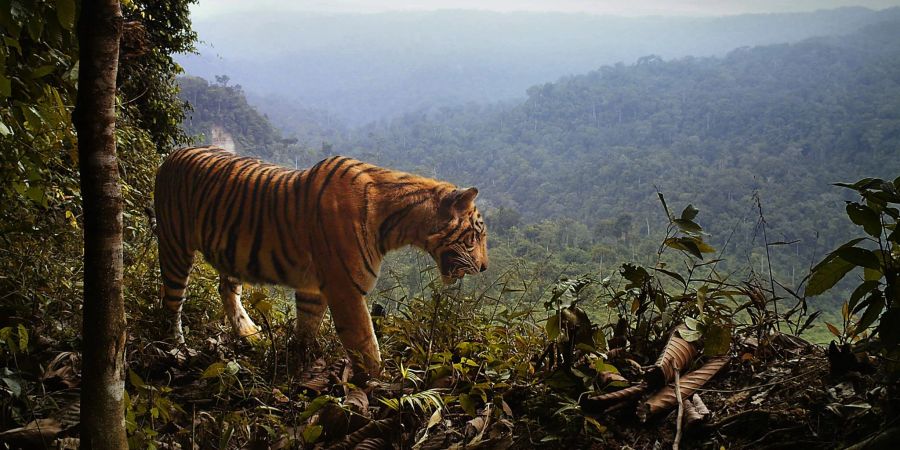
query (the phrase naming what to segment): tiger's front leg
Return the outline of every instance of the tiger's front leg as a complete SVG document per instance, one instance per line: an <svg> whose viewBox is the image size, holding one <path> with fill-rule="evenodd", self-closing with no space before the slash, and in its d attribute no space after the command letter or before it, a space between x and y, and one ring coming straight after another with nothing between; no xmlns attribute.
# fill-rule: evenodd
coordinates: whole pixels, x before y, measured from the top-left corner
<svg viewBox="0 0 900 450"><path fill-rule="evenodd" d="M226 314L231 324L236 335L243 338L254 336L259 333L260 329L252 320L247 313L241 302L242 288L242 283L238 280L220 274L219 292L223 302Z"/></svg>
<svg viewBox="0 0 900 450"><path fill-rule="evenodd" d="M378 343L375 336L372 322L364 296L354 291L346 292L342 290L334 289L327 292L326 296L337 333L350 357L357 374L362 378L381 375L381 357Z"/></svg>
<svg viewBox="0 0 900 450"><path fill-rule="evenodd" d="M320 295L305 293L297 291L295 294L295 300L297 316L295 328L295 332L296 344L301 361L309 362L309 357L318 352L319 348L316 341L316 337L319 329L323 321L327 306L324 296Z"/></svg>

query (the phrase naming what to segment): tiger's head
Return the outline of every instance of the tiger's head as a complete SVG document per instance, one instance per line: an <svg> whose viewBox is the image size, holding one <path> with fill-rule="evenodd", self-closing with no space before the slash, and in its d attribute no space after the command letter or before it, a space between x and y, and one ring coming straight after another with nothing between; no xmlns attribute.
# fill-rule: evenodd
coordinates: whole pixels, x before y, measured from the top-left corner
<svg viewBox="0 0 900 450"><path fill-rule="evenodd" d="M488 266L487 241L487 230L481 214L473 203L479 191L473 187L466 189L456 189L439 199L435 223L428 237L429 252L437 264L445 284L450 284L468 274L475 274L485 271Z"/></svg>

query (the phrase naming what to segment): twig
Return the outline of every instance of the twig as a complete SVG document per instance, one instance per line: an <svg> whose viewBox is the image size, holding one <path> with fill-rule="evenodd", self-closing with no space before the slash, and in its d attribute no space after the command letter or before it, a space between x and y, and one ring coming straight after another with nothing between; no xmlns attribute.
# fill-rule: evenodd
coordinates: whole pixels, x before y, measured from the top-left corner
<svg viewBox="0 0 900 450"><path fill-rule="evenodd" d="M778 313L778 298L776 294L773 271L771 262L770 245L767 236L767 223L762 211L761 200L758 193L756 195L756 201L759 213L761 227L763 232L766 256L771 288L773 299L773 305L774 313L776 318L775 323L776 330L780 331L780 319Z"/></svg>
<svg viewBox="0 0 900 450"><path fill-rule="evenodd" d="M705 392L728 393L737 393L746 391L750 391L767 387L779 385L786 383L786 382L798 379L814 373L824 368L824 365L820 365L814 368L796 375L778 379L774 381L767 383L736 389L722 389L700 388L696 388L694 392Z"/></svg>
<svg viewBox="0 0 900 450"><path fill-rule="evenodd" d="M433 294L433 297L435 304L430 327L427 353L425 366L426 374L431 364L431 360L433 343L434 333L436 326L437 316L439 311L440 301L444 294L440 293L435 296Z"/></svg>
<svg viewBox="0 0 900 450"><path fill-rule="evenodd" d="M673 444L673 450L678 450L682 434L682 425L684 410L683 400L682 398L680 386L680 368L675 367L675 391L678 404L678 412L676 420L676 433Z"/></svg>

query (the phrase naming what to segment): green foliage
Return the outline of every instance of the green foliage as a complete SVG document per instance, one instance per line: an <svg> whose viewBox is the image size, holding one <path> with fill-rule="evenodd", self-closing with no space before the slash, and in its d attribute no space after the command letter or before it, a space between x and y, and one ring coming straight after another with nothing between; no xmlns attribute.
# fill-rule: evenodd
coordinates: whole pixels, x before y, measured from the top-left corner
<svg viewBox="0 0 900 450"><path fill-rule="evenodd" d="M82 279L81 199L78 175L77 141L71 121L74 106L78 68L78 45L75 27L80 2L69 0L10 1L0 7L0 212L0 290L4 292L0 308L0 363L4 368L4 382L23 380L17 385L22 396L12 399L2 395L2 430L26 424L37 409L41 414L58 399L41 393L42 368L21 358L31 356L31 347L52 348L61 355L80 347ZM187 16L189 0L173 2L124 1L122 6L126 22L119 68L116 139L125 205L124 218L124 296L130 324L141 323L144 311L158 307L158 280L156 247L144 209L151 203L153 180L161 154L185 139L180 127L183 105L175 96L174 77L180 70L171 58L171 52L189 50L194 37ZM177 405L167 405L163 387L142 384L136 375L129 386L130 433L135 447L152 446L157 432L179 414Z"/></svg>
<svg viewBox="0 0 900 450"><path fill-rule="evenodd" d="M180 127L185 115L183 102L178 101L178 86L175 78L183 70L174 60L172 55L193 52L197 35L191 28L189 7L198 0L183 0L162 2L150 0L131 0L122 2L122 12L126 22L119 65L118 86L122 109L126 111L134 126L145 131L158 152L165 153L173 148L188 143L188 137Z"/></svg>
<svg viewBox="0 0 900 450"><path fill-rule="evenodd" d="M897 300L900 296L900 232L897 225L900 220L900 177L891 182L872 178L866 178L853 184L837 183L837 185L855 191L859 196L858 201L848 201L846 209L848 216L853 223L862 229L865 235L847 242L829 254L813 268L805 291L808 296L819 295L834 287L840 280L855 269L862 269L864 276L843 306L842 315L844 322L844 332L828 323L829 330L840 339L856 340L870 332L872 337L878 337L886 353L892 355L897 354L900 343L900 336L896 331L900 326L900 315ZM856 314L862 314L858 319L853 319Z"/></svg>

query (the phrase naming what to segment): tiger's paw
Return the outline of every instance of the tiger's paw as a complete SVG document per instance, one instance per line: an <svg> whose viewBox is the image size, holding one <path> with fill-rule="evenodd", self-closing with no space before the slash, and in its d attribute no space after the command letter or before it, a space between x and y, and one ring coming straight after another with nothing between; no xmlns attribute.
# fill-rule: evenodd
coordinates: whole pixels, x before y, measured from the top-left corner
<svg viewBox="0 0 900 450"><path fill-rule="evenodd" d="M247 321L241 321L241 325L235 328L235 333L241 338L252 344L259 343L262 339L261 328L256 325L251 321L248 318Z"/></svg>

